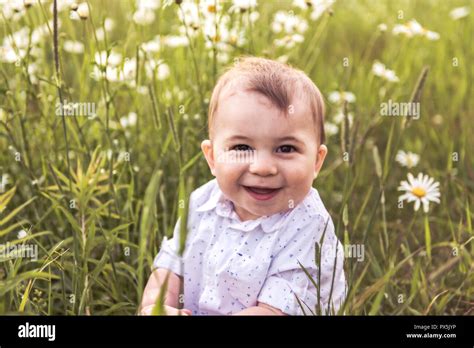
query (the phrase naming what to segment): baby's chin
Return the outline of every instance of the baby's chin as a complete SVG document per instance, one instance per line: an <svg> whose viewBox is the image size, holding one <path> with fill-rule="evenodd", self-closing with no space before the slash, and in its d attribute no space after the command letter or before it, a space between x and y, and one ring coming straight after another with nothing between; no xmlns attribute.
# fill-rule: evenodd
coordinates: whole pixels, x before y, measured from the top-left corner
<svg viewBox="0 0 474 348"><path fill-rule="evenodd" d="M236 207L236 212L239 217L241 221L255 220L260 218L262 217L269 216L273 215L273 213L267 210L265 212L259 209L253 209L246 207L238 206L240 207Z"/></svg>
<svg viewBox="0 0 474 348"><path fill-rule="evenodd" d="M254 219L265 216L269 216L280 213L284 213L290 209L287 203L284 203L262 206L262 203L251 203L250 204L246 203L239 204L240 209L246 211L246 212L255 216Z"/></svg>

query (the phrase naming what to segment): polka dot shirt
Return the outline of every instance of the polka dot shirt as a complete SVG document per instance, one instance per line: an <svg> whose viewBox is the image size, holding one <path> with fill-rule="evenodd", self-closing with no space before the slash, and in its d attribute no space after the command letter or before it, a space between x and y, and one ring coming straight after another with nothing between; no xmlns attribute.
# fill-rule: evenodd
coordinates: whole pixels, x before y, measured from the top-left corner
<svg viewBox="0 0 474 348"><path fill-rule="evenodd" d="M261 302L279 309L288 315L299 315L315 313L315 307L320 308L323 314L336 313L346 296L346 283L343 268L343 247L335 235L333 223L316 190L312 188L303 201L291 210L242 222L234 211L232 203L221 192L215 178L193 192L191 196L188 219L188 232L184 254L180 257L177 252L179 244L179 219L176 225L172 238L163 240L160 251L154 260L153 268L167 268L184 279L184 308L191 309L194 315L230 315ZM309 273L319 288L319 292L301 266ZM320 252L316 253L315 244Z"/></svg>

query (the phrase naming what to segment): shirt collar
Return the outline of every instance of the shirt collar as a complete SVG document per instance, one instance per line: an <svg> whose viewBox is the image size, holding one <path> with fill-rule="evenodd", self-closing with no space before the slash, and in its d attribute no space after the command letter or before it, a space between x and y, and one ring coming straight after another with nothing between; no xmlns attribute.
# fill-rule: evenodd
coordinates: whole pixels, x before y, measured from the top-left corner
<svg viewBox="0 0 474 348"><path fill-rule="evenodd" d="M266 233L273 232L283 225L284 221L298 213L311 217L317 214L318 210L318 204L319 196L316 190L312 188L303 201L295 207L285 212L278 213L268 216L263 216L255 220L241 221L235 211L233 203L228 199L227 199L218 186L217 181L208 199L200 206L196 208L196 212L206 212L214 209L219 216L231 219L230 227L243 231L251 231L261 224L262 230Z"/></svg>

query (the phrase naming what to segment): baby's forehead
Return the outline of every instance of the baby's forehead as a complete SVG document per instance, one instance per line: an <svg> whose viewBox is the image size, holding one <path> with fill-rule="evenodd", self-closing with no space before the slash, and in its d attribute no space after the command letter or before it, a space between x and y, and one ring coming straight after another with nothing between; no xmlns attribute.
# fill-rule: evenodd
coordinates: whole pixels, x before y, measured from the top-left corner
<svg viewBox="0 0 474 348"><path fill-rule="evenodd" d="M239 134L253 140L260 139L279 139L294 136L300 136L304 134L306 139L317 140L318 135L316 131L315 123L309 108L300 100L296 100L294 104L292 103L283 111L273 104L270 99L263 95L254 92L248 93L243 93L239 90L234 93L229 93L222 103L216 116L214 131L214 136L229 138Z"/></svg>
<svg viewBox="0 0 474 348"><path fill-rule="evenodd" d="M276 109L284 116L288 116L293 115L293 117L311 115L311 110L309 100L301 91L297 90L292 91L288 96L288 102L284 103L273 98L258 91L253 90L243 83L236 83L237 84L225 86L220 93L218 103L220 107L231 99L252 99L270 109ZM216 111L218 114L218 109Z"/></svg>

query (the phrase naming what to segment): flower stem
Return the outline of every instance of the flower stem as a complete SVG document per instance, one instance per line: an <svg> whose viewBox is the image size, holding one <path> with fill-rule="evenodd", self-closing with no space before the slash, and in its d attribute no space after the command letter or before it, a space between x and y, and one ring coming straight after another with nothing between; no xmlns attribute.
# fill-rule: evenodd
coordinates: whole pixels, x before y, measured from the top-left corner
<svg viewBox="0 0 474 348"><path fill-rule="evenodd" d="M58 21L57 0L54 0L53 5L53 48L55 68L56 84L60 104L63 106L63 94L61 77L60 73L58 41ZM69 188L72 193L72 187L70 173L69 145L67 133L67 129L64 112L64 108L61 108L61 116L65 141L66 149L66 158L68 170L67 176L69 180Z"/></svg>
<svg viewBox="0 0 474 348"><path fill-rule="evenodd" d="M431 235L429 223L428 216L426 213L424 216L425 240L426 250L428 257L428 259L431 260Z"/></svg>

